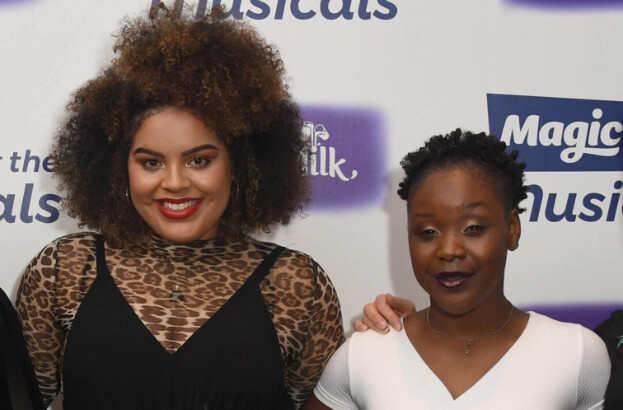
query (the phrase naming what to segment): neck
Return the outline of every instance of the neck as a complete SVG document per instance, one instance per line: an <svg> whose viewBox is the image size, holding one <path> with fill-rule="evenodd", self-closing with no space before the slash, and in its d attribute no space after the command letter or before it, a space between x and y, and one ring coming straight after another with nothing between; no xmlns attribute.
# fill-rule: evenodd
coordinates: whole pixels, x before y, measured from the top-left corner
<svg viewBox="0 0 623 410"><path fill-rule="evenodd" d="M463 313L455 313L449 312L443 309L432 300L427 315L430 326L435 330L455 336L459 338L470 339L479 337L497 331L507 320L513 305L504 297L494 303L483 303L471 310Z"/></svg>

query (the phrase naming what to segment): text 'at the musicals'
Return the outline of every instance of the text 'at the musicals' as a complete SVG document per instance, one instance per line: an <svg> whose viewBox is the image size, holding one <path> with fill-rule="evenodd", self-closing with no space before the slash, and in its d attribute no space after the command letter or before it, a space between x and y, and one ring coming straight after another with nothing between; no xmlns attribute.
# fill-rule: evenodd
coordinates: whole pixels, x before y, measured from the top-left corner
<svg viewBox="0 0 623 410"><path fill-rule="evenodd" d="M203 17L211 7L225 6L225 16L237 19L247 18L254 20L261 20L270 19L281 20L285 18L292 17L298 20L307 20L315 18L320 18L328 20L370 20L374 19L383 20L390 20L396 17L398 13L397 5L393 2L388 0L318 0L307 2L300 0L278 0L274 1L260 0L199 0L196 7L196 16ZM174 12L180 13L184 5L184 0L175 0ZM152 10L156 10L161 0L152 0Z"/></svg>
<svg viewBox="0 0 623 410"><path fill-rule="evenodd" d="M14 223L19 219L23 223L32 223L35 221L43 223L52 223L58 220L60 215L59 206L61 199L58 195L47 193L40 196L38 200L33 200L34 185L31 183L26 183L22 193L7 193L9 194L0 193L0 223ZM34 211L34 203L39 209Z"/></svg>

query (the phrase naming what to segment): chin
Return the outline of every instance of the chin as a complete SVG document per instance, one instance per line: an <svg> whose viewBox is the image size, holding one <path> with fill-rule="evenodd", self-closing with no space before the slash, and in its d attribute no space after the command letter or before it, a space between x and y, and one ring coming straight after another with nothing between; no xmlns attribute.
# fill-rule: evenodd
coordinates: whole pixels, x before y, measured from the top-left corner
<svg viewBox="0 0 623 410"><path fill-rule="evenodd" d="M174 232L157 232L158 235L168 242L176 244L183 244L192 242L201 239L200 235L196 233Z"/></svg>
<svg viewBox="0 0 623 410"><path fill-rule="evenodd" d="M476 305L473 301L469 300L462 300L450 299L446 297L440 297L435 299L431 298L431 302L435 303L439 309L451 315L457 316L461 316L468 313L476 307Z"/></svg>

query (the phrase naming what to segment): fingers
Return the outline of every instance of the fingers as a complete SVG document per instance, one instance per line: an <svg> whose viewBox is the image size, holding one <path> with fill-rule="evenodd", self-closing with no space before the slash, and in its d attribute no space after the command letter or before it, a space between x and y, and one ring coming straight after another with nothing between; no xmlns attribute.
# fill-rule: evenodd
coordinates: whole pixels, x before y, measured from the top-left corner
<svg viewBox="0 0 623 410"><path fill-rule="evenodd" d="M389 330L388 323L393 328L398 331L402 329L402 325L401 318L408 316L416 311L415 306L410 300L395 297L390 294L379 294L373 303L369 303L364 306L364 318L353 321L353 326L356 331L364 331L371 329L380 333L387 333Z"/></svg>
<svg viewBox="0 0 623 410"><path fill-rule="evenodd" d="M364 306L364 316L362 319L363 324L368 328L380 333L386 333L390 330L387 326L387 322L385 318L379 311L376 300L374 303L369 303Z"/></svg>
<svg viewBox="0 0 623 410"><path fill-rule="evenodd" d="M364 332L368 330L369 328L368 326L364 324L362 319L358 319L353 322L353 328L358 332Z"/></svg>
<svg viewBox="0 0 623 410"><path fill-rule="evenodd" d="M387 322L396 330L401 330L402 326L401 319L404 316L401 311L396 311L394 307L397 298L396 298L389 294L382 294L377 296L375 300L375 304L378 310L379 315L383 316L383 320ZM399 306L402 306L402 303L398 302Z"/></svg>
<svg viewBox="0 0 623 410"><path fill-rule="evenodd" d="M353 322L353 326L356 331L361 332L371 329L377 332L382 333L387 333L389 329L385 320L382 315L380 315L375 304L373 303L369 303L364 306L364 317Z"/></svg>
<svg viewBox="0 0 623 410"><path fill-rule="evenodd" d="M395 313L401 317L405 317L410 315L416 312L415 304L410 300L396 297L390 294L386 294L386 298L385 299L388 305L392 308Z"/></svg>

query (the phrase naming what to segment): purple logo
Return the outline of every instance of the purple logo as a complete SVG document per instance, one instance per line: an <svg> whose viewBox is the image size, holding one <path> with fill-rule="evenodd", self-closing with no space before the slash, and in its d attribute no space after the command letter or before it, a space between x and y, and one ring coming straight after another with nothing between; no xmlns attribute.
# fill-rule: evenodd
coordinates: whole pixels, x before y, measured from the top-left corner
<svg viewBox="0 0 623 410"><path fill-rule="evenodd" d="M303 132L310 144L310 154L306 169L312 180L313 194L311 208L318 209L349 208L363 206L378 202L382 197L385 186L386 165L384 144L385 138L384 125L380 114L374 110L365 109L303 106L301 110L303 121Z"/></svg>
<svg viewBox="0 0 623 410"><path fill-rule="evenodd" d="M2 6L6 6L17 5L25 3L31 3L37 0L0 0L0 7Z"/></svg>
<svg viewBox="0 0 623 410"><path fill-rule="evenodd" d="M527 162L526 171L623 171L623 155L621 151L623 132L623 102L611 101L487 94L490 133L498 137L513 149L520 150L522 160Z"/></svg>

